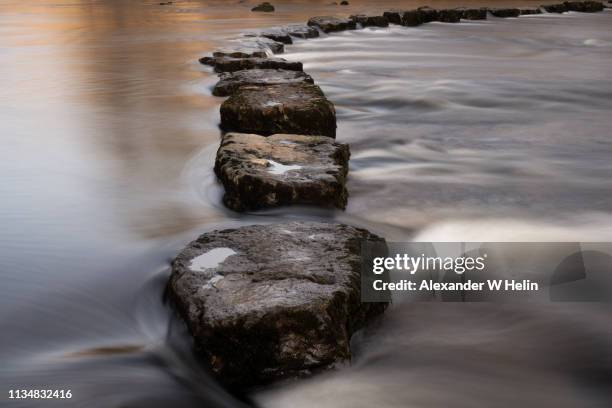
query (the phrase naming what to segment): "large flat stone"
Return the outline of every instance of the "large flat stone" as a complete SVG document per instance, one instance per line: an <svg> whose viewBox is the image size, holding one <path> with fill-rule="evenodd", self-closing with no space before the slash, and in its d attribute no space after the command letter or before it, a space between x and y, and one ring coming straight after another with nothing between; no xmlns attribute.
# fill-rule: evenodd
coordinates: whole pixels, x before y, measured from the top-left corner
<svg viewBox="0 0 612 408"><path fill-rule="evenodd" d="M216 72L233 72L242 70L257 69L279 69L299 71L303 71L303 66L301 62L288 61L281 58L243 58L221 57L204 57L199 60L202 64L213 66Z"/></svg>
<svg viewBox="0 0 612 408"><path fill-rule="evenodd" d="M318 86L306 83L287 84L264 86L242 86L221 105L221 125L224 130L245 133L253 133L263 135L269 135L280 133L311 135L318 135L335 137L336 127L335 109L333 105L324 95Z"/></svg>
<svg viewBox="0 0 612 408"><path fill-rule="evenodd" d="M317 16L319 17L314 17L308 20L308 25L317 27L326 33L355 29L356 25L355 21L349 19L333 17L329 16Z"/></svg>
<svg viewBox="0 0 612 408"><path fill-rule="evenodd" d="M302 71L293 71L274 69L254 69L250 70L237 71L230 73L220 73L220 80L215 86L212 93L216 96L228 96L234 93L239 87L247 85L260 86L274 85L292 83L314 83L311 76Z"/></svg>
<svg viewBox="0 0 612 408"><path fill-rule="evenodd" d="M315 205L325 207L336 207L342 209L346 206L348 194L345 185L348 171L349 149L348 145L338 143L326 136L285 135L279 134L267 137L252 134L230 133L224 136L217 154L215 172L225 188L224 202L229 208L239 211L250 210L295 204Z"/></svg>
<svg viewBox="0 0 612 408"><path fill-rule="evenodd" d="M349 361L351 356L350 341L351 335L371 318L383 312L386 303L360 303L360 244L363 239L385 241L365 230L339 224L313 223L287 223L283 224L259 225L206 233L191 243L173 260L168 292L194 338L196 348L219 381L230 389L236 390L281 379L304 376Z"/></svg>

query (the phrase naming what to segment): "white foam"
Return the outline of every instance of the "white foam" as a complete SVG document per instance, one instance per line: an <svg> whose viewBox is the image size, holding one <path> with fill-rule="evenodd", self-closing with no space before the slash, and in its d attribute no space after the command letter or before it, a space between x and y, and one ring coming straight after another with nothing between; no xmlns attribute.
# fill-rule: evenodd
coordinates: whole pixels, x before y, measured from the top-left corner
<svg viewBox="0 0 612 408"><path fill-rule="evenodd" d="M282 103L273 101L269 101L264 104L265 107L272 107L282 105Z"/></svg>
<svg viewBox="0 0 612 408"><path fill-rule="evenodd" d="M284 174L289 171L294 170L298 170L302 168L302 166L298 165L287 165L273 161L274 160L268 160L269 165L268 170L271 173L276 175L280 175Z"/></svg>
<svg viewBox="0 0 612 408"><path fill-rule="evenodd" d="M230 256L236 254L236 252L230 248L215 248L202 254L192 259L189 268L194 271L202 272L212 268L216 268L220 264L226 260Z"/></svg>

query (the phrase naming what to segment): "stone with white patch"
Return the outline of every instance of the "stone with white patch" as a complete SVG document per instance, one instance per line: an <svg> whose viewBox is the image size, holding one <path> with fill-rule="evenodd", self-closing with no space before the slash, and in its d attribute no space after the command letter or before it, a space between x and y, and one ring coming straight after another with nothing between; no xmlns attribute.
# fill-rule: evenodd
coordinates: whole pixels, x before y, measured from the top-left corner
<svg viewBox="0 0 612 408"><path fill-rule="evenodd" d="M348 195L345 184L348 171L349 147L324 136L315 136L280 134L265 137L253 134L229 133L224 136L217 154L215 172L225 188L224 202L229 208L239 211L253 210L288 205L313 205L325 207L334 207L342 209L346 206Z"/></svg>
<svg viewBox="0 0 612 408"><path fill-rule="evenodd" d="M219 381L230 389L239 390L281 379L304 376L348 362L351 356L350 339L354 332L365 325L368 320L384 311L386 303L362 303L360 297L360 253L362 240L385 241L365 230L339 224L299 222L282 224L257 225L206 233L188 245L173 261L168 293L194 338L196 349ZM190 268L194 259L219 248L235 251L214 268L210 277Z"/></svg>

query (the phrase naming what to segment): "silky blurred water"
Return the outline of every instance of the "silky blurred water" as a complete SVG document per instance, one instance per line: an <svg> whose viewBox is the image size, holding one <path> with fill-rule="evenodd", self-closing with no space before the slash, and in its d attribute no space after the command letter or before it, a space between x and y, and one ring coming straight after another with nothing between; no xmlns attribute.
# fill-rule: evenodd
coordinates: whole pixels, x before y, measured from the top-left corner
<svg viewBox="0 0 612 408"><path fill-rule="evenodd" d="M255 2L179 1L164 7L153 1L7 1L0 3L0 124L2 143L0 150L0 405L26 407L43 405L80 407L239 406L243 404L220 389L195 360L182 324L174 318L162 299L170 259L194 236L214 228L301 219L333 220L363 226L392 240L534 240L609 241L612 235L610 111L612 54L611 13L550 15L457 24L431 24L417 28L367 29L298 42L289 48L287 58L301 60L338 109L338 140L351 144L350 200L346 212L295 208L240 215L223 208L212 168L219 137L219 99L209 94L216 77L197 63L197 58L251 30L305 20L312 15L377 11L397 5L416 6L425 2L353 1L350 7L331 6L329 1L278 2L275 14L249 12ZM328 376L252 395L263 406L512 406L516 404L540 406L604 406L609 400L611 337L606 325L609 307L557 307L544 310L495 306L395 305L379 327L357 336L354 367ZM7 401L8 389L71 388L74 398L61 401ZM459 5L449 1L430 1L431 6ZM499 4L538 4L526 1Z"/></svg>

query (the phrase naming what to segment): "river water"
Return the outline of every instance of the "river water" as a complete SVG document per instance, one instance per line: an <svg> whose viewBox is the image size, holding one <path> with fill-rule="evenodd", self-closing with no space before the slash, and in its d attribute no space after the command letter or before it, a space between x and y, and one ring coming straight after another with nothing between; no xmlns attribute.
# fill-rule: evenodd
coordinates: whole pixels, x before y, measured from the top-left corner
<svg viewBox="0 0 612 408"><path fill-rule="evenodd" d="M612 241L612 143L609 138L612 104L612 13L548 15L455 24L431 24L417 28L366 29L300 42L288 48L287 59L300 60L338 108L338 140L351 143L350 198L346 212L296 208L237 215L220 205L221 191L211 172L219 137L219 99L209 94L216 77L196 59L250 30L306 20L308 16L382 10L396 5L415 6L424 2L355 1L348 7L331 6L329 1L277 2L276 14L250 13L250 2L177 1L169 7L154 1L6 1L0 3L0 81L0 126L3 146L0 150L0 363L1 406L41 406L40 401L7 401L8 389L49 388L72 389L72 400L44 401L46 406L102 407L237 406L244 404L217 387L193 358L187 334L162 300L170 260L192 237L214 228L299 219L335 220L365 227L392 240ZM325 376L256 393L250 398L263 407L342 406L610 406L612 339L608 306L541 307L477 305L397 304L377 327L356 337L354 366ZM431 6L461 5L453 2L430 1ZM519 1L499 4L533 5L539 2Z"/></svg>

